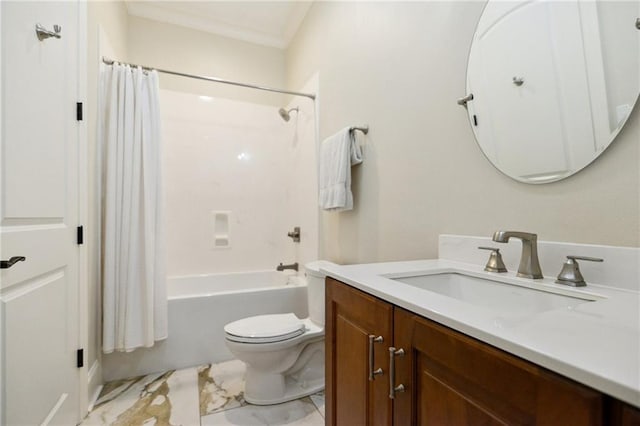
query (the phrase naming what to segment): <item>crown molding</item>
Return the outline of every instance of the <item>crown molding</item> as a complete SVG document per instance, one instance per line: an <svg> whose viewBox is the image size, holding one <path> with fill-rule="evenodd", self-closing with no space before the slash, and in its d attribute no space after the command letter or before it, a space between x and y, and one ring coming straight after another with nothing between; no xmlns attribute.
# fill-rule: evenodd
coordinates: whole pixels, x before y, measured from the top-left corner
<svg viewBox="0 0 640 426"><path fill-rule="evenodd" d="M296 3L290 18L281 35L269 34L218 21L205 17L174 10L162 6L162 3L153 3L145 1L127 1L126 4L129 15L140 17L156 21L185 27L255 44L282 49L286 49L297 31L311 5L310 1Z"/></svg>

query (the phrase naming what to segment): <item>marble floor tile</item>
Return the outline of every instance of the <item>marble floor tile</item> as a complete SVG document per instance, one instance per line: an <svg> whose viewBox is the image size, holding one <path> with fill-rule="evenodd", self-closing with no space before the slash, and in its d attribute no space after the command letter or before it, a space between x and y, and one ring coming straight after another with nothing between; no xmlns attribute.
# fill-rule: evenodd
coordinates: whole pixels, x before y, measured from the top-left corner
<svg viewBox="0 0 640 426"><path fill-rule="evenodd" d="M237 360L234 360L226 362L204 366L198 368L198 379L200 395L199 401L200 409L200 415L203 416L224 410L240 407L247 405L243 397L244 391L244 376L246 368L244 362Z"/></svg>
<svg viewBox="0 0 640 426"><path fill-rule="evenodd" d="M169 390L168 399L171 405L170 424L188 426L193 425L198 426L200 420L199 399L198 372L198 368L190 368L175 371L167 380Z"/></svg>
<svg viewBox="0 0 640 426"><path fill-rule="evenodd" d="M248 426L277 425L310 426L324 426L324 420L309 397L277 405L265 406L247 405L239 408L231 409L201 417L201 426L220 426L227 425Z"/></svg>
<svg viewBox="0 0 640 426"><path fill-rule="evenodd" d="M310 395L310 398L324 419L325 415L325 394L324 389L323 391Z"/></svg>
<svg viewBox="0 0 640 426"><path fill-rule="evenodd" d="M236 425L241 426L278 425L319 426L324 425L324 391L299 400L271 406L260 406L248 405L244 399L244 376L246 368L244 363L237 360L222 363L159 373L106 383L90 414L81 425L86 426L145 426L150 425L163 426Z"/></svg>
<svg viewBox="0 0 640 426"><path fill-rule="evenodd" d="M111 425L115 426L154 425L160 426L179 425L190 426L199 424L197 368L191 368L176 371L137 377L133 379L107 383L88 417L83 421L82 425Z"/></svg>

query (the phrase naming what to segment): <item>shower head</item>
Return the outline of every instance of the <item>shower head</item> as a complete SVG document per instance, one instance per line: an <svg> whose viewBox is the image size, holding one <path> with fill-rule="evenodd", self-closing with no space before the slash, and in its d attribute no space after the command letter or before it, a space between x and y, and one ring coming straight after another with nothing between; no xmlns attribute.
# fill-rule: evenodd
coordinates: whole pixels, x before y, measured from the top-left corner
<svg viewBox="0 0 640 426"><path fill-rule="evenodd" d="M282 118L284 121L288 122L290 119L290 114L293 110L294 111L298 112L299 111L298 107L297 107L286 110L284 108L280 108L279 110L279 114Z"/></svg>

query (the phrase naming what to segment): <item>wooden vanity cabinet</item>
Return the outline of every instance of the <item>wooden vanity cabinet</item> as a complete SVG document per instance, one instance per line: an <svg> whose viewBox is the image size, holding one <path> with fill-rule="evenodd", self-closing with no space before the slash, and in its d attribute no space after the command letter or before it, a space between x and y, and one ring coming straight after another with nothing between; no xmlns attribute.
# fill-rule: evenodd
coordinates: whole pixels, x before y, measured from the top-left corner
<svg viewBox="0 0 640 426"><path fill-rule="evenodd" d="M640 411L578 383L470 337L381 300L328 277L326 287L326 421L328 425L346 426L393 425L636 425ZM404 355L395 356L395 386L402 384L405 390L395 394L395 399L390 399L389 347L404 348ZM385 342L373 344L375 368L382 367L383 373L369 381L369 335L382 336Z"/></svg>
<svg viewBox="0 0 640 426"><path fill-rule="evenodd" d="M374 380L369 380L369 347L372 346L376 369L382 366L386 372L387 349L393 333L393 306L388 303L327 277L326 293L325 322L326 331L325 340L325 400L329 401L325 407L325 416L328 424L349 426L364 425L392 425L392 401L388 397L388 387L385 375L377 375ZM374 338L382 337L382 341L375 342L370 345L369 336L375 334Z"/></svg>

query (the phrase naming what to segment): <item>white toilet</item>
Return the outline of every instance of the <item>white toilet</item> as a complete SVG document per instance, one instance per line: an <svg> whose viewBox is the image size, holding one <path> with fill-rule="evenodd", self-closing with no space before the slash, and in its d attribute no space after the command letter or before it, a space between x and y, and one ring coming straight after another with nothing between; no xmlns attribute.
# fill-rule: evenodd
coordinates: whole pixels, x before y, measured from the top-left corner
<svg viewBox="0 0 640 426"><path fill-rule="evenodd" d="M247 365L244 399L251 404L263 405L276 404L296 399L324 389L324 370L325 276L320 272L319 268L332 263L324 261L315 261L305 265L308 288L307 298L309 318L298 319L293 313L253 316L229 323L224 328L226 345L233 354Z"/></svg>

